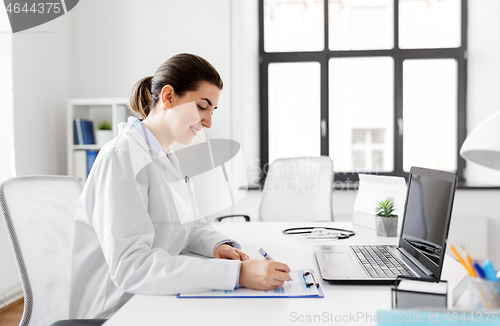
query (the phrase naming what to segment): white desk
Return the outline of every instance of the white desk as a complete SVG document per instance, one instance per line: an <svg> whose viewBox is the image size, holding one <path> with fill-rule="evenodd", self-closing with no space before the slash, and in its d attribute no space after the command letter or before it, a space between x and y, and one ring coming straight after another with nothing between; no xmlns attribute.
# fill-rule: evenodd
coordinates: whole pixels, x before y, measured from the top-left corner
<svg viewBox="0 0 500 326"><path fill-rule="evenodd" d="M332 316L339 315L349 322L340 324L366 325L377 324L362 316L375 316L378 309L391 310L391 299L390 286L342 285L329 284L322 280L312 246L320 244L396 244L397 238L389 238L377 237L374 230L358 227L353 227L351 223L256 223L221 223L213 225L219 230L240 243L244 251L252 258L262 258L256 250L259 246L265 249L275 260L286 263L292 269L311 268L315 270L324 292L324 298L291 298L205 299L179 299L174 296L158 296L136 295L130 300L111 318L106 322L104 326L149 325L215 325L219 326L231 324L240 325L276 325L301 324L298 319L300 314L304 318L308 315ZM357 234L353 237L343 240L301 242L291 235L283 235L281 231L285 228L305 225L317 225L353 229ZM462 267L450 257L446 257L442 278L449 281L449 297L451 297L451 291L466 274ZM353 315L359 319L354 319Z"/></svg>

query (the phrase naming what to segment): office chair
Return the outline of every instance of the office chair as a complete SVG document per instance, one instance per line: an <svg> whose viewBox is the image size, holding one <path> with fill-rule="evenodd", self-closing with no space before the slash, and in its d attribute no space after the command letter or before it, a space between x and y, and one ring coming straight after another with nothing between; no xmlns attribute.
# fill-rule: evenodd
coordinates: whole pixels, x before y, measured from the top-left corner
<svg viewBox="0 0 500 326"><path fill-rule="evenodd" d="M259 214L262 221L333 221L332 197L334 176L333 171L333 163L330 157L326 156L318 157L304 157L276 159L269 168L263 189L263 196L261 201ZM216 218L215 222L219 222L226 218L242 215L231 215ZM246 222L251 221L248 216L244 215Z"/></svg>
<svg viewBox="0 0 500 326"><path fill-rule="evenodd" d="M3 214L14 251L21 278L25 301L23 315L19 326L52 325L101 325L106 320L66 320L69 316L70 275L74 226L74 218L77 202L82 189L81 184L75 178L60 176L24 176L10 179L0 184L0 201Z"/></svg>

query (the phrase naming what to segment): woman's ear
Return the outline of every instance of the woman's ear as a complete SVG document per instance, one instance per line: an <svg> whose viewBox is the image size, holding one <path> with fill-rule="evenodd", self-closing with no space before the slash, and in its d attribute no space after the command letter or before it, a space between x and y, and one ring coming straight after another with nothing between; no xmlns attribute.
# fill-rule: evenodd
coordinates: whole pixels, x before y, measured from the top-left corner
<svg viewBox="0 0 500 326"><path fill-rule="evenodd" d="M163 87L161 93L161 98L163 109L169 109L173 107L173 101L175 94L173 87L171 85L167 85Z"/></svg>

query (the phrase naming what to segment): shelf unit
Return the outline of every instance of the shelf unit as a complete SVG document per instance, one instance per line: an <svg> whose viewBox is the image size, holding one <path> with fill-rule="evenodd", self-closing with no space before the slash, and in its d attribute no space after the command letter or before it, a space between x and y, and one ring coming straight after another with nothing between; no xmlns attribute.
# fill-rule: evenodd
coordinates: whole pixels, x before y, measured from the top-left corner
<svg viewBox="0 0 500 326"><path fill-rule="evenodd" d="M91 150L100 150L102 146L94 144L84 145L74 145L74 139L73 121L76 117L93 121L94 134L98 125L104 121L111 122L113 137L117 136L118 132L118 124L127 120L128 116L134 115L128 106L129 100L126 98L78 98L68 100L67 105L67 174L76 178L84 185L86 180L87 174L82 172L82 164L86 165L86 151Z"/></svg>

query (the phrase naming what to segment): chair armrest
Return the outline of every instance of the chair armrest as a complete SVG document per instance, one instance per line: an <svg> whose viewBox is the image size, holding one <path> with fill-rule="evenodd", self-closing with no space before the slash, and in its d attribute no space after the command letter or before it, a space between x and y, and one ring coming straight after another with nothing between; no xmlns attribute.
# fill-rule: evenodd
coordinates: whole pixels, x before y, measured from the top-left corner
<svg viewBox="0 0 500 326"><path fill-rule="evenodd" d="M213 221L216 222L220 222L224 219L232 217L237 217L241 216L245 218L245 222L250 222L250 217L247 215L239 214L235 214L237 215L230 215L219 217L218 217Z"/></svg>

